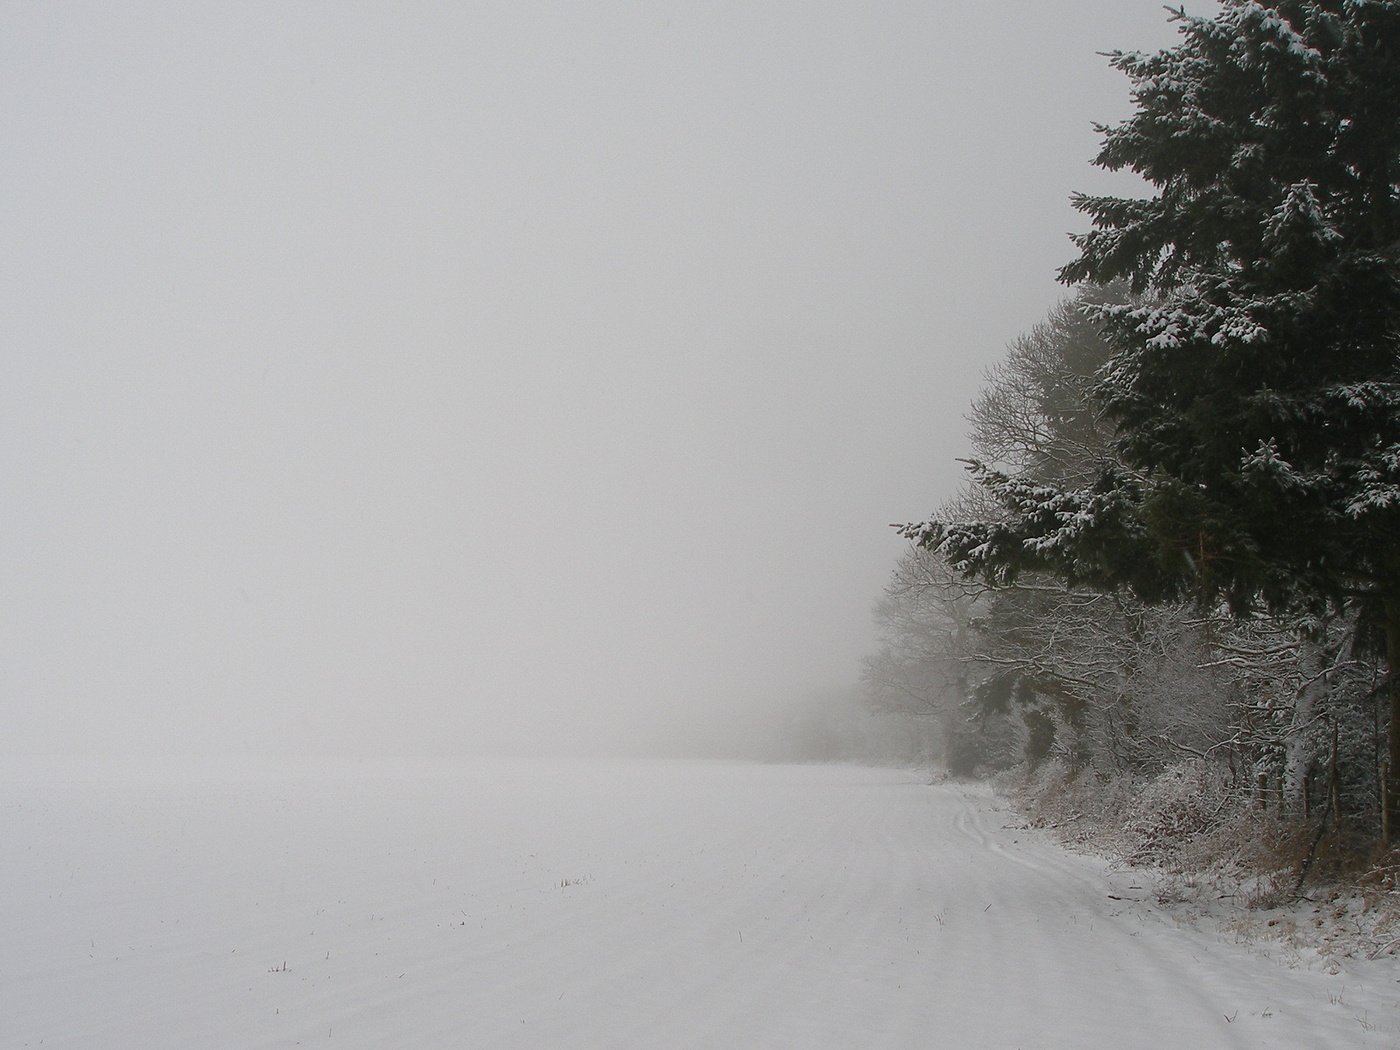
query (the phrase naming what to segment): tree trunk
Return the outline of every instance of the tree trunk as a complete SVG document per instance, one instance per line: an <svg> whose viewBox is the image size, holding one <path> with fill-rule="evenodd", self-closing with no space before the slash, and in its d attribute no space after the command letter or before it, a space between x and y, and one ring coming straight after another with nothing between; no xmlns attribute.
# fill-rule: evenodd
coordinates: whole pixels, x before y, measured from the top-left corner
<svg viewBox="0 0 1400 1050"><path fill-rule="evenodd" d="M1391 597L1384 600L1386 640L1387 672L1386 693L1389 699L1388 762L1383 777L1382 832L1383 845L1390 847L1400 829L1400 597Z"/></svg>
<svg viewBox="0 0 1400 1050"><path fill-rule="evenodd" d="M1307 730L1317 709L1319 700L1326 695L1330 683L1323 671L1327 659L1319 642L1305 635L1298 639L1299 664L1305 683L1298 695L1284 740L1284 758L1282 780L1283 806L1285 812L1294 816L1301 815L1306 818L1308 810L1307 787L1312 765L1317 757L1314 753L1314 742Z"/></svg>

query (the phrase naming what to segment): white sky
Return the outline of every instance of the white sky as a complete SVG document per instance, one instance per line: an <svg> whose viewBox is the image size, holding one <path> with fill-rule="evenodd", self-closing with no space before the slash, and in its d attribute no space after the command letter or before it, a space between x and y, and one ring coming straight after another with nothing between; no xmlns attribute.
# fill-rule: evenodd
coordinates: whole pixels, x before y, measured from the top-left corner
<svg viewBox="0 0 1400 1050"><path fill-rule="evenodd" d="M0 301L5 367L0 392L0 701L5 709L0 751L399 751L631 745L747 718L796 692L853 680L872 639L868 613L902 546L886 524L921 517L957 486L967 407L985 367L1061 295L1052 273L1071 256L1069 192L1102 187L1092 123L1127 115L1126 83L1095 52L1174 41L1159 0L851 3L508 3L4 4L0 52L0 236L7 247Z"/></svg>

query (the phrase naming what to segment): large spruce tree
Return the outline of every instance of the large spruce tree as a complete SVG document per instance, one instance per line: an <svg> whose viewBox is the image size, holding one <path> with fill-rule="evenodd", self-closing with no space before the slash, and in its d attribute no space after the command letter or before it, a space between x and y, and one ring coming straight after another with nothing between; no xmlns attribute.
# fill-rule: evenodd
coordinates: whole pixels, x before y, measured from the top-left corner
<svg viewBox="0 0 1400 1050"><path fill-rule="evenodd" d="M1235 612L1297 610L1344 602L1361 602L1387 655L1390 672L1388 806L1392 830L1400 831L1400 438L1400 3L1375 0L1264 3L1225 0L1216 17L1194 17L1175 10L1182 42L1157 54L1114 53L1110 61L1131 79L1134 114L1104 133L1098 167L1136 172L1154 188L1147 197L1077 196L1073 204L1092 220L1092 231L1074 238L1081 255L1060 272L1067 283L1127 281L1143 298L1097 311L1115 350L1095 393L1118 428L1116 464L1087 486L1068 488L974 464L974 475L1006 508L1001 520L931 522L905 527L906 535L994 582L1042 568L1100 587L1130 586L1150 601L1195 594L1225 600Z"/></svg>

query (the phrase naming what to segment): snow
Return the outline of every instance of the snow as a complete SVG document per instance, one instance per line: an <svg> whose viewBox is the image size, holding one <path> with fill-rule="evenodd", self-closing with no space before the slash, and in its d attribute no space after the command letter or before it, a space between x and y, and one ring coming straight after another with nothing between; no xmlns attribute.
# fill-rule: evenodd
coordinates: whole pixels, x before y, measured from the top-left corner
<svg viewBox="0 0 1400 1050"><path fill-rule="evenodd" d="M8 1048L513 1047L1278 1047L1394 1047L1400 1039L1400 975L1393 960L1359 961L1335 976L1175 921L1150 905L1135 873L1067 852L1017 823L984 788L930 784L903 770L672 762L488 762L468 766L388 765L126 771L12 765L0 777L0 1045Z"/></svg>

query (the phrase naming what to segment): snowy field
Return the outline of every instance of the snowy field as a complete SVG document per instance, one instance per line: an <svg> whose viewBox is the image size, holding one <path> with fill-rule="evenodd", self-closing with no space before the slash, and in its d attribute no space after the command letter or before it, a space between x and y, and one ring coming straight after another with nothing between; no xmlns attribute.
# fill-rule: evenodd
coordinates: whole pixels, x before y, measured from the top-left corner
<svg viewBox="0 0 1400 1050"><path fill-rule="evenodd" d="M1334 977L1171 922L1129 899L1146 896L1132 875L1062 851L1038 835L1015 829L997 802L979 788L925 785L915 774L885 770L692 763L488 763L464 768L392 766L141 773L9 769L0 779L0 1046L137 1050L315 1046L379 1048L823 1048L1395 1047L1400 1044L1400 973L1393 961L1361 963Z"/></svg>

